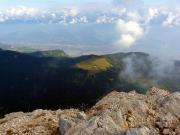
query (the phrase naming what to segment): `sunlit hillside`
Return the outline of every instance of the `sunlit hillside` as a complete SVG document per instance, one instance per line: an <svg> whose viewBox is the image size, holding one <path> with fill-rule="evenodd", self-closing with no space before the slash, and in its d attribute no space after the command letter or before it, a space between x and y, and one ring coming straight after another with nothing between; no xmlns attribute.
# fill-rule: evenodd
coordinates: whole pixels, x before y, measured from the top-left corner
<svg viewBox="0 0 180 135"><path fill-rule="evenodd" d="M101 71L105 71L113 66L106 60L108 59L101 57L103 58L94 58L86 60L76 64L75 67L79 68L80 69L91 71L98 71L96 72Z"/></svg>

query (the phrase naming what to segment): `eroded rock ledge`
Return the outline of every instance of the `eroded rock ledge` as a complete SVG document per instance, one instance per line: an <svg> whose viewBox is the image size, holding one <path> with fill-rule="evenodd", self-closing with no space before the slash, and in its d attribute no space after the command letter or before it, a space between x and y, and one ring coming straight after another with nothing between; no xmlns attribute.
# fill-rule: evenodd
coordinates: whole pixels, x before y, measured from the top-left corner
<svg viewBox="0 0 180 135"><path fill-rule="evenodd" d="M145 95L139 94L134 91L128 93L122 92L118 92L114 91L109 94L99 101L96 105L86 112L83 112L76 109L60 110L55 111L43 110L36 110L30 113L25 113L21 112L8 114L4 118L0 120L0 135L160 135L180 135L180 92L172 93L152 87Z"/></svg>

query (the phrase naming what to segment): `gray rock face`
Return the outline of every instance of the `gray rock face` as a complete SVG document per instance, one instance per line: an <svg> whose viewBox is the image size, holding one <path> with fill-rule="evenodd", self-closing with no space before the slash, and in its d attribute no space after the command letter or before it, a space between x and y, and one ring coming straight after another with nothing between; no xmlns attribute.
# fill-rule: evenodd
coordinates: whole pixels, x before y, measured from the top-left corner
<svg viewBox="0 0 180 135"><path fill-rule="evenodd" d="M172 93L153 87L145 95L139 94L133 91L128 93L122 92L112 92L99 101L94 107L85 112L80 111L76 109L60 110L55 111L41 110L36 110L31 113L26 113L20 112L6 115L4 119L0 119L0 135L15 135L13 134L26 135L180 135L180 92Z"/></svg>
<svg viewBox="0 0 180 135"><path fill-rule="evenodd" d="M126 133L126 135L150 135L150 130L146 127L143 127L139 128L133 128L129 129Z"/></svg>
<svg viewBox="0 0 180 135"><path fill-rule="evenodd" d="M59 130L61 134L62 135L66 133L70 128L74 127L78 124L82 122L82 121L86 119L86 114L84 112L80 112L77 110L76 110L70 109L72 110L68 110L64 112L60 115L59 122Z"/></svg>
<svg viewBox="0 0 180 135"><path fill-rule="evenodd" d="M180 93L173 93L171 94L167 91L152 87L147 93L146 95L139 94L133 91L128 93L122 92L113 92L109 94L99 101L96 105L86 112L88 118L74 127L70 128L64 135L85 135L83 134L90 135L156 135L163 134L174 135L179 134L180 121L179 116L180 118Z"/></svg>

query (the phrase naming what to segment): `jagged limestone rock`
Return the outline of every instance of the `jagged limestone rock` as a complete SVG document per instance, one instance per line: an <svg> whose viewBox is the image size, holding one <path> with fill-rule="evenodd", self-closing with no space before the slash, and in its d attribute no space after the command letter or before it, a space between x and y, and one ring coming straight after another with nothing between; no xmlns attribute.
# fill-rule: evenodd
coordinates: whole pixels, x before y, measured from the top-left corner
<svg viewBox="0 0 180 135"><path fill-rule="evenodd" d="M123 92L112 92L99 101L98 103L87 112L89 118L76 126L69 129L64 135L80 135L84 134L89 135L122 135L126 134L131 135L148 135L171 134L178 134L180 129L176 128L180 125L179 117L180 109L179 110L180 105L179 103L180 93L173 93L171 94L167 91L152 87L146 95L139 94L135 92L131 92L127 93Z"/></svg>
<svg viewBox="0 0 180 135"><path fill-rule="evenodd" d="M5 118L0 120L0 135L49 135L56 134L58 135L58 117L56 116L56 112L45 110L35 110L34 112L30 113L25 113L19 112L21 113L15 113L8 115L5 116Z"/></svg>
<svg viewBox="0 0 180 135"><path fill-rule="evenodd" d="M45 110L36 110L31 113L25 113L21 112L8 114L2 119L0 119L0 135L13 135L17 134L22 135L160 135L158 134L167 135L180 135L180 92L170 93L167 91L152 87L145 95L139 94L134 91L128 93L122 92L118 92L114 91L109 94L103 98L94 106L90 109L85 112L80 111L76 109L59 110L55 111Z"/></svg>
<svg viewBox="0 0 180 135"><path fill-rule="evenodd" d="M98 135L110 135L116 133L114 132L118 132L122 129L126 127L124 127L126 124L124 122L122 115L120 111L112 112L115 110L105 110L99 115L93 117L89 119L88 120L81 123L77 126L70 129L65 135L72 135L70 134L79 135Z"/></svg>

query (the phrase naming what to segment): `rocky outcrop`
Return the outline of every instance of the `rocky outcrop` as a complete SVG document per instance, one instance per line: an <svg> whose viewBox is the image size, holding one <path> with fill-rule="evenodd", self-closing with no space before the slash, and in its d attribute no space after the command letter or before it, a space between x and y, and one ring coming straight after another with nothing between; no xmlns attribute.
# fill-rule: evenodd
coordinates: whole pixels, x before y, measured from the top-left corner
<svg viewBox="0 0 180 135"><path fill-rule="evenodd" d="M134 91L128 93L122 92L118 92L114 91L109 94L103 98L94 106L90 109L85 112L80 111L75 109L63 110L52 111L42 110L37 110L31 113L21 113L23 112L9 114L5 116L5 118L0 120L0 135L12 135L16 134L23 135L25 134L30 135L91 135L180 135L180 92L170 93L167 91L152 87L145 95L139 94Z"/></svg>
<svg viewBox="0 0 180 135"><path fill-rule="evenodd" d="M22 113L24 112L13 113L6 115L5 118L0 120L0 135L51 135L56 134L58 135L58 118L57 116L59 112L61 112L60 110L56 111L56 112L44 110L36 110L31 113Z"/></svg>

